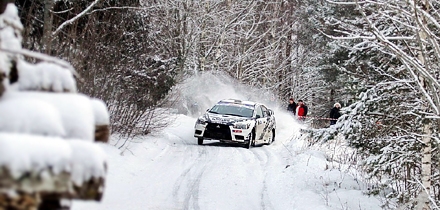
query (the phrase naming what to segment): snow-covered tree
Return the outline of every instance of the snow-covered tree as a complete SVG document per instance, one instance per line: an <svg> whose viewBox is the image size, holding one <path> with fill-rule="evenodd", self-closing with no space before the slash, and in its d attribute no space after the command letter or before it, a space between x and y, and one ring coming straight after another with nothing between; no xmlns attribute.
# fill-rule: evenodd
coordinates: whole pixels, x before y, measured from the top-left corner
<svg viewBox="0 0 440 210"><path fill-rule="evenodd" d="M330 37L340 40L352 40L345 45L351 51L346 62L347 67L350 63L359 63L356 69L342 69L359 82L365 90L359 101L346 110L348 114L341 119L335 128L346 135L347 140L354 146L361 148L366 158L365 165L374 177L383 181L384 185L392 186L393 193L387 195L393 198L398 198L400 203L408 208L427 209L436 207L438 203L435 198L438 197L438 186L432 184L438 180L438 171L434 160L438 160L438 136L433 134L438 130L439 101L438 66L440 53L437 38L440 19L437 14L438 4L434 1L395 1L340 2L328 1L339 7L348 6L354 8L352 15L333 19L333 24L337 26L333 31L340 34L326 34ZM331 129L331 133L335 134L336 130Z"/></svg>
<svg viewBox="0 0 440 210"><path fill-rule="evenodd" d="M175 82L175 78L177 74L176 65L178 59L176 50L161 39L169 37L157 36L157 31L161 31L166 34L173 34L172 28L167 31L160 29L161 25L156 22L155 17L160 17L152 11L140 5L139 1L135 0L114 1L110 0L99 0L95 1L54 1L49 12L52 27L48 27L35 20L43 19L48 10L44 7L48 1L17 1L21 17L25 26L24 39L24 46L42 52L48 52L53 55L70 61L81 76L78 85L79 92L102 99L108 104L112 117L112 125L113 131L123 134L135 135L149 133L166 124L161 113L157 113L155 108L164 105L166 95ZM171 36L167 41L175 38ZM147 120L151 123L144 124ZM41 40L47 40L44 44Z"/></svg>

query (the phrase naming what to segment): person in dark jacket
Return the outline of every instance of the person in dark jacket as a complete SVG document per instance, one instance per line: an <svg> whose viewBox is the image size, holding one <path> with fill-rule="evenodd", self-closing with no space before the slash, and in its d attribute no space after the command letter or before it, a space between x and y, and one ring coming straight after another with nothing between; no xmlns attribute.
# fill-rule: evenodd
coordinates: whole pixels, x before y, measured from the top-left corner
<svg viewBox="0 0 440 210"><path fill-rule="evenodd" d="M296 115L297 115L299 120L305 120L307 115L308 109L308 107L304 104L303 100L299 100L297 106L296 111Z"/></svg>
<svg viewBox="0 0 440 210"><path fill-rule="evenodd" d="M287 107L287 111L290 112L292 112L295 116L296 112L296 108L297 104L295 103L293 98L290 98L289 101L289 103Z"/></svg>
<svg viewBox="0 0 440 210"><path fill-rule="evenodd" d="M340 111L341 105L339 103L335 103L333 108L331 109L330 114L330 118L333 120L330 120L330 125L332 125L336 124L337 119L341 116Z"/></svg>

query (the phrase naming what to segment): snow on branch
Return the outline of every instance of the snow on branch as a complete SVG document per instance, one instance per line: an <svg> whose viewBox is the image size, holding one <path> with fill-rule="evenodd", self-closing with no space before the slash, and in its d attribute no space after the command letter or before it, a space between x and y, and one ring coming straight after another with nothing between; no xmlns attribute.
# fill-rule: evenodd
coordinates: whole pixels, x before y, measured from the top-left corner
<svg viewBox="0 0 440 210"><path fill-rule="evenodd" d="M360 11L364 18L367 22L375 35L379 41L381 41L386 48L390 50L394 53L402 59L400 60L407 62L408 66L408 68L412 67L416 70L428 80L435 86L439 88L440 88L440 83L426 70L424 65L421 64L418 60L413 57L409 55L392 42L384 35L380 31L371 21L367 16L363 10L361 9ZM439 109L435 108L438 114Z"/></svg>
<svg viewBox="0 0 440 210"><path fill-rule="evenodd" d="M327 34L321 30L319 29L318 29L322 34L329 38L336 40L345 40L364 39L371 40L375 40L378 38L375 36L366 36L360 35L342 36L335 36ZM416 38L413 36L397 36L393 37L387 36L382 37L386 40L392 41L399 40L413 40Z"/></svg>
<svg viewBox="0 0 440 210"><path fill-rule="evenodd" d="M328 0L326 0L328 3L340 5L357 5L367 3L371 2L369 1L359 1L347 2L343 2Z"/></svg>
<svg viewBox="0 0 440 210"><path fill-rule="evenodd" d="M57 11L49 10L54 14L62 14L70 11L74 9L72 8L69 9L61 11Z"/></svg>
<svg viewBox="0 0 440 210"><path fill-rule="evenodd" d="M56 36L62 29L68 25L72 24L74 22L78 19L80 18L89 12L94 6L100 2L100 0L96 0L91 4L83 11L71 19L66 21L59 26L52 34L52 36Z"/></svg>
<svg viewBox="0 0 440 210"><path fill-rule="evenodd" d="M96 12L99 12L111 10L121 10L125 9L136 10L147 10L155 8L156 7L131 7L128 6L124 7L108 7L101 9L96 9L92 11L87 13L88 14L92 14Z"/></svg>

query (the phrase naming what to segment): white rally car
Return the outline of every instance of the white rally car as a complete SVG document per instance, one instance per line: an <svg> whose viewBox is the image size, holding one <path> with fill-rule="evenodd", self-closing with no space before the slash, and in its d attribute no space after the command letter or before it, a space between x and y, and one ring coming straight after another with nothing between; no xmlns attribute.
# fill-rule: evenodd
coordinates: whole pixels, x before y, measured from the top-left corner
<svg viewBox="0 0 440 210"><path fill-rule="evenodd" d="M218 140L225 143L239 143L248 148L257 144L271 144L275 139L275 135L276 123L273 111L262 104L254 102L237 100L233 99L226 100L221 100L210 109L202 116L197 119L195 126L195 131L194 135L198 140L198 144L202 145L205 140Z"/></svg>

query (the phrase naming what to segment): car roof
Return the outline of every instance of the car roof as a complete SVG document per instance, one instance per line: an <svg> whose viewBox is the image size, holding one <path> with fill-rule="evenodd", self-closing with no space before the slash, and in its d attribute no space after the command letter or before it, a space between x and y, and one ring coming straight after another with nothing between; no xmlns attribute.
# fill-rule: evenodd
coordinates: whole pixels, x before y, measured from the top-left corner
<svg viewBox="0 0 440 210"><path fill-rule="evenodd" d="M249 107L254 108L258 103L250 101L244 101L236 99L224 99L220 101L216 104L228 104L243 105Z"/></svg>

